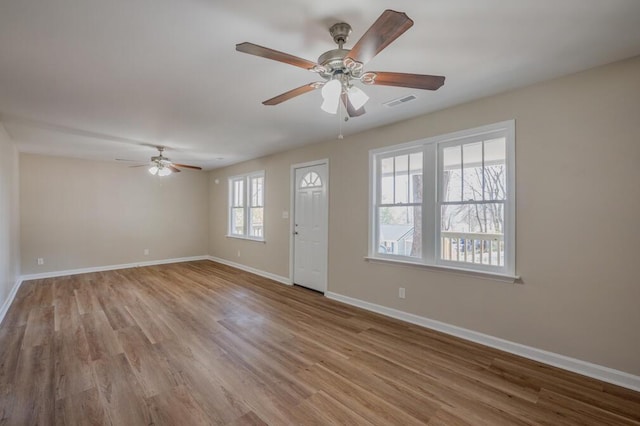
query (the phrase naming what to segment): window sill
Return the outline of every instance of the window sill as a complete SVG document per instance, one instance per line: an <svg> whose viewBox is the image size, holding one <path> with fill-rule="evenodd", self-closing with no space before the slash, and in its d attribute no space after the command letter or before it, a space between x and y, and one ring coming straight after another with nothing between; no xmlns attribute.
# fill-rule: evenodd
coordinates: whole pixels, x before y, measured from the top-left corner
<svg viewBox="0 0 640 426"><path fill-rule="evenodd" d="M439 265L430 265L421 263L402 260L365 256L365 261L376 263L384 263L402 266L416 267L430 270L454 273L464 275L510 283L520 282L520 276L515 275L503 274L493 272L472 270Z"/></svg>
<svg viewBox="0 0 640 426"><path fill-rule="evenodd" d="M261 243L266 243L266 240L261 238L249 237L237 235L229 235L229 234L225 236L228 238L238 239L242 240L251 241Z"/></svg>

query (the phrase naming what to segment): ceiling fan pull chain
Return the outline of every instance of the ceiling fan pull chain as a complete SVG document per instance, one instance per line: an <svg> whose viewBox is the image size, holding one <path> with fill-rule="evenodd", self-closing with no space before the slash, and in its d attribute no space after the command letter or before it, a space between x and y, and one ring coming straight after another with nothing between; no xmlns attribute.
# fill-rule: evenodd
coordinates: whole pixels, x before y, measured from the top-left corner
<svg viewBox="0 0 640 426"><path fill-rule="evenodd" d="M342 132L342 121L343 119L342 114L343 116L342 109L342 102L340 102L339 105L338 117L339 125L339 132L338 139L341 140L344 138Z"/></svg>

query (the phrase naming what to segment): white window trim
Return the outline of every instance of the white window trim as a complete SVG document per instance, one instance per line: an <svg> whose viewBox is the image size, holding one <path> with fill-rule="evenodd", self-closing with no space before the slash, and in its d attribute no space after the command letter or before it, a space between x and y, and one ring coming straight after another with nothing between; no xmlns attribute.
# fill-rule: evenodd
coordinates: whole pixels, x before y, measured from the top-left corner
<svg viewBox="0 0 640 426"><path fill-rule="evenodd" d="M396 145L369 150L369 246L367 260L455 272L513 282L519 279L515 272L516 249L515 197L515 119L483 126ZM505 204L505 267L491 267L487 265L467 265L462 263L440 260L437 254L440 244L438 234L440 215L436 212L437 201L439 161L438 148L442 145L459 143L463 140L489 134L495 132L503 132L506 137L506 175L507 197ZM398 155L421 147L423 153L423 187L425 192L423 197L422 232L423 241L421 258L385 254L378 252L377 214L378 180L378 162L386 155ZM438 160L432 164L426 164L434 159Z"/></svg>
<svg viewBox="0 0 640 426"><path fill-rule="evenodd" d="M263 225L263 233L262 237L249 236L249 228L251 208L250 203L251 192L250 187L251 179L257 177L263 177L263 201L262 205L263 211L266 215L266 179L264 170L261 170L244 174L232 176L228 178L228 201L227 212L228 216L226 237L259 242L266 242L265 238L266 236L264 222ZM244 180L244 206L244 212L245 234L235 234L231 232L232 228L232 214L231 214L233 199L233 181Z"/></svg>

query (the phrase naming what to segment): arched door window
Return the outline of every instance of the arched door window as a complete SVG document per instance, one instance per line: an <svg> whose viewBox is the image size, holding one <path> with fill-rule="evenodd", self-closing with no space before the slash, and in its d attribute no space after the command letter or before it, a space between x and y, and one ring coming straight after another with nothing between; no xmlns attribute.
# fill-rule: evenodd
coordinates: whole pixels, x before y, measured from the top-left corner
<svg viewBox="0 0 640 426"><path fill-rule="evenodd" d="M300 183L300 188L309 188L322 187L323 184L321 178L317 172L311 171L304 175Z"/></svg>

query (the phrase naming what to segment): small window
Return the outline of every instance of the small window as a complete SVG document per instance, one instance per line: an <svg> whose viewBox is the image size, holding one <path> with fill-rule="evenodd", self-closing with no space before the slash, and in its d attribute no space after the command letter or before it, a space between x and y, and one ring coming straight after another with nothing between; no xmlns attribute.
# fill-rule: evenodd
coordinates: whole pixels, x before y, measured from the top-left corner
<svg viewBox="0 0 640 426"><path fill-rule="evenodd" d="M264 240L264 185L265 181L264 172L262 171L246 175L231 177L229 181L229 225L228 232L229 236L260 240Z"/></svg>
<svg viewBox="0 0 640 426"><path fill-rule="evenodd" d="M306 174L302 179L300 184L300 188L307 188L322 187L322 181L318 173L311 171Z"/></svg>
<svg viewBox="0 0 640 426"><path fill-rule="evenodd" d="M371 151L372 188L370 256L431 265L513 276L515 272L515 188L514 121L509 121L401 145Z"/></svg>

